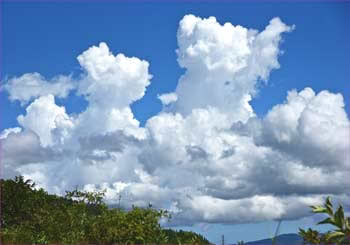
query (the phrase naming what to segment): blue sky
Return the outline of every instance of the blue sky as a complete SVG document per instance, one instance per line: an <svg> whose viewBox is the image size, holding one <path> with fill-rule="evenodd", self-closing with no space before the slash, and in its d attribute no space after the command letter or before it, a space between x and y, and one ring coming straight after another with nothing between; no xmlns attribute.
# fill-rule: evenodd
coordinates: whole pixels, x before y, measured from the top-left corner
<svg viewBox="0 0 350 245"><path fill-rule="evenodd" d="M279 49L282 54L277 58L281 68L272 70L266 82L257 81L258 94L249 102L258 117L263 118L274 105L281 104L286 100L287 92L293 89L300 91L310 86L316 94L323 90L327 90L333 94L341 93L345 102L345 111L349 116L349 75L350 33L348 29L350 4L325 2L315 3L279 3L275 2L257 3L228 2L206 3L186 2L182 1L165 3L158 2L126 3L109 2L101 3L88 2L82 3L32 3L8 2L2 3L2 53L1 74L3 83L8 83L11 78L19 77L26 73L39 72L47 81L60 74L67 76L71 75L73 80L79 80L84 71L76 58L91 46L98 46L100 42L105 42L114 55L122 53L129 57L136 57L149 62L149 73L153 76L143 98L129 104L134 116L143 128L149 118L156 116L163 108L161 101L156 97L161 94L170 93L176 90L180 76L187 71L179 66L175 50L178 48L177 35L180 19L189 14L203 18L215 16L218 23L222 25L227 22L262 32L272 18L278 17L288 26L296 25L294 30L283 34ZM221 234L225 234L227 241L231 243L241 240L253 240L270 236L273 232L276 222L264 221L258 224L248 220L252 224L236 225L223 225L216 223L208 225L196 224L192 227L179 226L201 232L213 242L219 243ZM26 114L26 106L22 106L20 101L9 101L9 92L3 90L0 94L1 116L0 130L17 127L26 128L17 122L17 116ZM66 98L56 98L56 105L65 107L67 115L76 115L85 110L89 104L83 95L77 95L73 89ZM310 218L287 222L282 223L281 233L296 232L297 227L310 225L314 222ZM31 172L39 173L37 168L22 167L15 171L43 182L46 187L52 185ZM83 181L81 185L89 183Z"/></svg>
<svg viewBox="0 0 350 245"><path fill-rule="evenodd" d="M113 52L121 52L148 60L151 64L150 71L154 76L144 98L133 105L136 118L143 122L161 110L161 104L155 95L174 90L178 79L183 72L176 62L176 32L179 20L188 13L204 17L215 16L220 23L229 22L261 30L272 17L279 16L285 23L297 25L295 31L288 36L282 46L285 53L280 58L281 69L274 71L271 75L268 86L262 86L261 95L253 103L255 110L262 115L273 105L283 101L287 91L293 88L300 89L310 85L317 91L328 89L334 92L350 91L346 81L350 72L347 68L349 64L347 55L350 51L350 34L347 29L349 4L325 2L321 3L287 3L275 2L254 4L250 3L235 3L223 2L219 4L207 3L116 3L110 2L99 4L91 2L81 3L3 3L2 76L17 76L27 72L37 71L46 77L51 77L57 74L80 74L80 70L76 56L92 45L104 41L110 45ZM1 129L15 125L15 116L21 108L15 105L8 104L5 94L1 94L1 104L6 104L4 115L13 115L3 119ZM77 111L76 106L68 104L68 111ZM78 110L85 106L81 105Z"/></svg>

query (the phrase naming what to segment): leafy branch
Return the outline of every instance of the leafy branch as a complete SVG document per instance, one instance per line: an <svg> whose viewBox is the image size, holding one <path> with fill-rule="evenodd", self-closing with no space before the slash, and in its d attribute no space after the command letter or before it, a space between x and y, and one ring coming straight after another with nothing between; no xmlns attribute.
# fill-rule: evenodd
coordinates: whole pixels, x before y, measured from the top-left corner
<svg viewBox="0 0 350 245"><path fill-rule="evenodd" d="M323 213L329 216L317 224L329 224L335 227L335 229L324 234L321 234L317 231L310 228L307 231L299 228L299 234L303 239L305 244L350 244L350 218L345 216L343 207L340 204L335 212L329 196L327 198L324 205L318 206L310 206L313 213Z"/></svg>

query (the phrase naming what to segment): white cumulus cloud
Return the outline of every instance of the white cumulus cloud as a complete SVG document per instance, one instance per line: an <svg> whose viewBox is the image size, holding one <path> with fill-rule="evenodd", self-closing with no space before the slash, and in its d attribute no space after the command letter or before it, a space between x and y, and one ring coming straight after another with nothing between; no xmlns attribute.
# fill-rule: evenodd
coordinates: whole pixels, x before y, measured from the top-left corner
<svg viewBox="0 0 350 245"><path fill-rule="evenodd" d="M78 116L79 129L81 135L88 133L104 133L111 132L115 130L124 129L130 134L138 135L139 137L143 137L144 133L139 127L139 123L135 118L129 106L134 102L142 98L145 94L146 88L150 83L151 76L148 71L149 64L147 61L141 60L135 57L130 58L122 54L113 55L106 44L102 42L97 46L93 46L77 57L80 64L87 74L80 82L79 89L79 93L85 96L89 104L88 109Z"/></svg>
<svg viewBox="0 0 350 245"><path fill-rule="evenodd" d="M148 120L143 128L135 117L130 106L144 96L152 78L147 61L121 54L113 54L105 42L91 47L77 57L83 72L79 79L67 83L61 93L55 89L65 83L46 81L38 75L28 78L22 87L19 81L28 74L7 83L9 98L31 103L27 106L25 114L17 116L21 128L6 129L0 135L0 139L4 154L2 160L6 177L20 174L32 179L51 192L61 193L78 185L85 190L107 189L106 200L111 205L119 204L119 194L123 208L151 203L156 207L168 209L173 213L172 226L199 223L236 223L257 222L274 219L296 219L310 215L308 206L320 203L326 194L344 200L350 187L350 182L347 177L350 173L348 148L349 122L342 95L326 91L315 92L310 88L289 91L285 102L272 107L264 118L257 117L249 103L256 94L259 80L267 81L272 70L280 67L279 60L281 35L294 29L274 17L261 32L230 23L220 24L214 17L202 18L187 14L180 22L177 34L178 46L177 52L179 65L186 69L174 91L158 96L164 106L163 110ZM63 106L55 104L55 97L65 96L72 87L88 101L87 108L79 114L69 115ZM40 89L33 90L29 84L36 76Z"/></svg>
<svg viewBox="0 0 350 245"><path fill-rule="evenodd" d="M267 27L261 32L254 30L245 28L239 25L235 26L230 23L220 24L215 17L211 17L204 19L190 15L186 15L180 22L177 37L179 47L177 51L178 57L178 61L181 67L186 68L186 72L180 79L176 91L178 99L175 105L176 109L185 115L191 113L192 109L199 108L215 107L230 116L232 122L239 121L245 122L249 118L255 114L249 102L255 94L255 90L258 79L267 79L270 72L273 69L279 68L278 57L280 53L279 46L282 33L291 31L293 28L285 24L278 18L272 19Z"/></svg>
<svg viewBox="0 0 350 245"><path fill-rule="evenodd" d="M19 77L14 77L6 81L3 87L9 94L9 99L13 101L16 100L20 101L22 105L26 104L33 99L50 94L54 95L58 97L63 98L67 97L70 91L74 89L76 85L70 77L61 75L55 77L48 82L43 76L36 72L33 73L27 73Z"/></svg>
<svg viewBox="0 0 350 245"><path fill-rule="evenodd" d="M20 115L17 119L19 123L23 128L31 130L39 136L41 144L45 146L53 145L57 141L61 144L66 136L70 133L66 132L70 130L75 126L72 120L66 113L64 107L56 106L53 95L48 95L46 96L42 96L29 105L26 109L26 115ZM53 135L55 130L61 132L57 135Z"/></svg>
<svg viewBox="0 0 350 245"><path fill-rule="evenodd" d="M160 99L163 105L169 105L171 103L176 102L178 98L177 97L176 93L165 93L167 94L158 95L158 99Z"/></svg>
<svg viewBox="0 0 350 245"><path fill-rule="evenodd" d="M288 93L287 100L284 104L274 106L268 113L262 122L263 127L260 137L257 139L260 143L272 146L295 157L301 158L306 165L311 166L322 166L332 168L336 168L340 167L349 169L349 138L344 136L349 135L350 126L348 117L344 109L344 100L342 94L335 94L328 91L322 91L317 94L310 88L306 88L299 92L293 90Z"/></svg>

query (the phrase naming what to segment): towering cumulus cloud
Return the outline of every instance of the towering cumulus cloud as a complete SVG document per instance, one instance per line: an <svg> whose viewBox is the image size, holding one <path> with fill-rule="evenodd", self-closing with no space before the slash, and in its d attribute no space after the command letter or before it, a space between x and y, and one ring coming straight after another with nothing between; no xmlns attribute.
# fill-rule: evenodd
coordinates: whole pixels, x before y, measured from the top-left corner
<svg viewBox="0 0 350 245"><path fill-rule="evenodd" d="M311 88L289 91L285 102L270 109L266 116L260 118L256 116L250 102L257 92L257 84L262 81L268 82L270 71L279 68L280 43L283 33L292 31L294 27L285 24L278 18L273 18L263 31L257 31L229 23L221 24L213 17L202 18L187 14L179 23L177 34L178 46L177 52L179 65L185 69L174 92L157 96L163 104L163 110L148 120L143 128L134 116L130 105L143 97L152 77L147 61L121 54L112 54L106 43L91 47L78 56L78 61L83 71L79 79L62 76L47 80L37 73L26 74L7 80L3 87L9 94L9 100L17 100L26 107L25 113L17 118L20 128L6 129L0 136L3 152L3 164L6 178L21 174L52 192L61 193L78 185L86 190L106 189L106 201L111 204L118 201L118 194L122 193L122 204L125 208L134 205L147 205L150 201L154 206L170 210L173 214L172 225L194 224L198 222L219 223L235 223L256 222L274 219L296 219L309 215L308 206L322 202L326 194L346 200L350 182L347 177L350 173L348 149L349 141L349 120L344 108L344 96L327 91L316 92ZM55 97L65 98L69 92L71 96L82 95L88 103L87 108L79 114L68 114L63 106L55 104Z"/></svg>
<svg viewBox="0 0 350 245"><path fill-rule="evenodd" d="M187 15L181 20L177 36L179 47L177 51L180 66L186 68L186 73L181 77L176 91L179 97L176 106L178 110L186 115L191 113L192 109L199 108L215 107L222 112L230 116L231 121L245 121L254 114L249 102L255 92L255 86L258 79L266 80L271 70L279 67L278 59L279 51L279 43L281 39L281 34L292 30L292 28L283 23L279 18L273 18L263 32L258 33L256 30L249 30L241 26L233 26L231 23L219 24L214 17L203 19L191 15Z"/></svg>
<svg viewBox="0 0 350 245"><path fill-rule="evenodd" d="M126 130L127 132L140 135L142 130L138 130L139 122L134 117L129 105L144 96L147 87L150 83L151 76L148 72L148 62L134 57L130 58L122 54L114 55L110 53L108 46L104 43L100 43L98 47L92 47L78 56L78 61L86 73L85 78L80 81L78 92L84 95L89 103L88 109L79 116L78 120L84 135L88 133L102 133L111 132L120 129Z"/></svg>

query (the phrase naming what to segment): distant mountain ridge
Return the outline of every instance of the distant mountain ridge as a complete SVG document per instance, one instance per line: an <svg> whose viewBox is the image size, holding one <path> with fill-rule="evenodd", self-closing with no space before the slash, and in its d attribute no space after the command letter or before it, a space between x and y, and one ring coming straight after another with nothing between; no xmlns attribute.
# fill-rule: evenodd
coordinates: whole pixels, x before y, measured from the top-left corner
<svg viewBox="0 0 350 245"><path fill-rule="evenodd" d="M289 233L287 234L282 234L277 236L276 238L275 245L301 245L303 244L303 240L302 237L297 234L293 233ZM254 241L246 242L243 244L248 245L272 245L272 239L270 238L269 239L265 239Z"/></svg>

